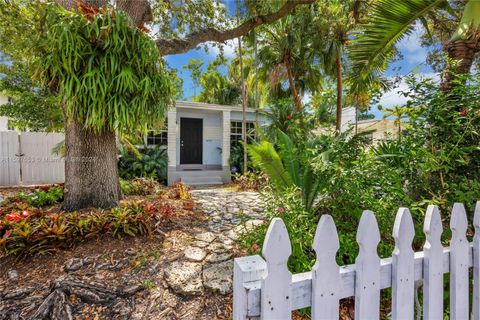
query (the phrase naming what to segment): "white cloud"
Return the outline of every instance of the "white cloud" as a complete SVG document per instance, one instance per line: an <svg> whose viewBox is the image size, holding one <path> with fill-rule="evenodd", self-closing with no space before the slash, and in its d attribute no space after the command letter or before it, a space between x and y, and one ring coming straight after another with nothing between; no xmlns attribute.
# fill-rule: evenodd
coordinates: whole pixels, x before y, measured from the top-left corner
<svg viewBox="0 0 480 320"><path fill-rule="evenodd" d="M408 36L401 40L398 45L398 49L402 52L406 59L409 64L414 64L425 63L427 57L428 51L427 49L421 46L421 41L420 37L424 31L423 27L417 23L414 28L413 32Z"/></svg>
<svg viewBox="0 0 480 320"><path fill-rule="evenodd" d="M405 105L408 100L405 96L402 95L402 92L408 92L409 88L404 78L402 78L400 82L396 85L396 87L384 93L382 97L379 102L382 107L387 108L391 107L395 105L401 105L399 106ZM425 79L430 78L436 81L440 80L439 74L435 73L419 73L415 74L415 79Z"/></svg>
<svg viewBox="0 0 480 320"><path fill-rule="evenodd" d="M215 57L216 56L220 54L221 50L220 48L223 48L224 56L227 58L231 59L235 57L238 46L238 40L236 39L231 39L233 40L228 40L224 43L214 43L210 42L206 44L208 50L208 54Z"/></svg>

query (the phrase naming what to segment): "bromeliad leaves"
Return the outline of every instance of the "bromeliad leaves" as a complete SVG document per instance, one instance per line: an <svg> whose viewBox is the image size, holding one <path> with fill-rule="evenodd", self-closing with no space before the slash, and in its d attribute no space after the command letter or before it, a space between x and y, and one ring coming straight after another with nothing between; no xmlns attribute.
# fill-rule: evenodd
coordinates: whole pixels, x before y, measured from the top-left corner
<svg viewBox="0 0 480 320"><path fill-rule="evenodd" d="M92 12L87 15L70 12L55 4L46 4L45 9L45 21L46 29L43 34L40 49L41 54L37 62L37 74L44 84L57 91L64 103L66 114L70 119L74 117L87 127L99 132L104 130L130 132L146 128L160 128L164 118L165 111L172 102L174 87L171 76L165 68L155 43L141 30L134 26L129 17L122 12L109 8Z"/></svg>

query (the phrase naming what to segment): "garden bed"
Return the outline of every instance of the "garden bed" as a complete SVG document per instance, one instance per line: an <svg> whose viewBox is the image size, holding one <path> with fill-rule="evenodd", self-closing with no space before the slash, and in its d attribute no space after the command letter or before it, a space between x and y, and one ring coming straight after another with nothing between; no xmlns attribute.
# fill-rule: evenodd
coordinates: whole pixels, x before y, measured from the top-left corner
<svg viewBox="0 0 480 320"><path fill-rule="evenodd" d="M14 252L2 251L0 258L0 319L17 319L34 317L42 319L227 319L231 313L230 294L219 294L203 288L201 294L180 294L174 289L168 275L173 266L187 264L184 250L193 242L199 242L194 236L204 234L208 216L196 209L184 210L184 204L188 191L177 187L172 189L162 188L156 195L127 196L117 209L120 213L138 210L143 214L147 213L149 218L145 232L134 232L130 236L125 224L115 227L113 221L101 222L94 232L82 234L76 239L62 238L50 243L47 250L28 250L36 245L30 237L22 251ZM8 193L14 197L2 205L4 222L6 213L10 218L8 222L25 224L36 219L45 219L52 225L51 214L64 217L67 221L72 221L72 214L77 220L101 213L108 216L108 211L101 212L85 210L75 213L61 212L59 203L51 204L38 208L32 207L22 200L22 196L16 196L18 192L32 192L31 187ZM29 208L26 217L19 209L23 206ZM230 246L228 257L236 252L235 247ZM199 267L208 266L208 262L200 262ZM136 220L130 216L130 221L137 227ZM212 247L219 246L212 242Z"/></svg>

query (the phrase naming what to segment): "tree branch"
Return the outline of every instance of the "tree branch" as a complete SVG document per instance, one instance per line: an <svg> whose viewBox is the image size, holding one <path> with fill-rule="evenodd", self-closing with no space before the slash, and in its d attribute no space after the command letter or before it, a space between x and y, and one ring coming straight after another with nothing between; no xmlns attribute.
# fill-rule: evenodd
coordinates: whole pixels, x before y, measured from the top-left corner
<svg viewBox="0 0 480 320"><path fill-rule="evenodd" d="M310 4L314 2L314 0L287 0L285 4L276 12L269 14L251 18L239 26L234 28L222 31L214 28L209 28L192 33L181 39L160 39L156 40L157 47L162 55L166 55L183 53L195 48L202 43L211 41L218 42L224 42L228 40L240 37L246 34L254 28L264 24L270 24L287 15L293 11L298 5Z"/></svg>

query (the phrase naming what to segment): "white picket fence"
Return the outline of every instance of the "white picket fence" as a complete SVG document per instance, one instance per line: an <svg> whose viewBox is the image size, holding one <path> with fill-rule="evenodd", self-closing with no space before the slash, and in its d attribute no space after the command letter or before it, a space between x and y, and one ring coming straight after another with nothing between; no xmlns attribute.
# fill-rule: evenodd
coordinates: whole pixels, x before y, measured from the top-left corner
<svg viewBox="0 0 480 320"><path fill-rule="evenodd" d="M443 229L439 209L435 206L429 206L425 215L424 230L426 241L421 252L413 252L412 245L415 232L412 218L408 208L399 208L393 230L395 247L391 258L379 259L376 248L380 240L380 235L375 215L370 211L364 211L357 230L357 240L360 249L354 265L338 266L335 257L340 246L335 224L331 216L323 215L319 221L313 244L316 255L316 262L311 271L292 275L287 267L287 261L292 252L288 233L282 220L276 217L270 224L263 247L262 254L265 260L258 255L243 257L235 259L234 268L233 318L237 320L254 318L282 320L291 318L292 311L311 306L312 319L330 320L339 318L339 299L355 296L355 320L380 319L380 289L392 288L392 303L391 318L395 320L414 319L415 282L423 282L423 319L440 320L444 318L444 273L450 273L450 320L480 319L480 200L475 209L473 225L476 233L471 244L467 241L466 234L468 223L464 204L456 203L452 210L450 225L452 236L449 247L442 247L441 236ZM469 267L473 267L473 289L469 288ZM470 293L473 298L471 314L469 301Z"/></svg>

